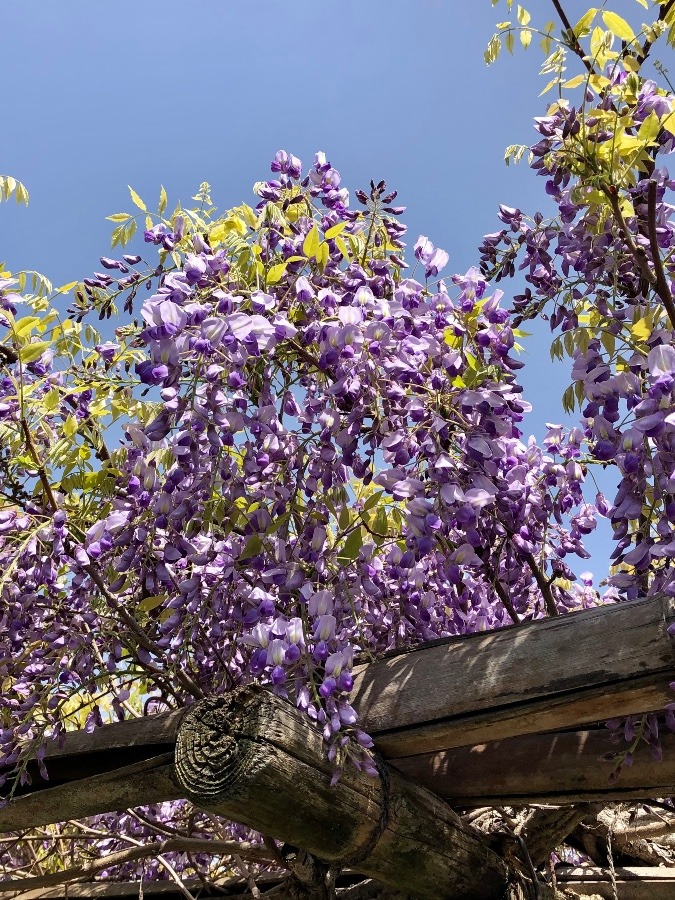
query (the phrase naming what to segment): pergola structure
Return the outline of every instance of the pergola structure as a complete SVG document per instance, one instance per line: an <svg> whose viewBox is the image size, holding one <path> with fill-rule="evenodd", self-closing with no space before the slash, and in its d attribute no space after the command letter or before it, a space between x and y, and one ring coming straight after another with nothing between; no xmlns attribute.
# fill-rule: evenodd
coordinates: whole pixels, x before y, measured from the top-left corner
<svg viewBox="0 0 675 900"><path fill-rule="evenodd" d="M610 718L650 712L670 701L675 660L669 627L675 620L675 607L671 599L657 597L428 644L414 650L395 653L355 671L354 705L378 749L379 780L348 768L332 786L333 765L324 757L321 733L290 703L251 685L180 711L103 726L92 733L71 732L62 747L48 750L49 782L36 775L0 811L0 829L9 839L53 823L180 798L275 838L265 847L175 837L116 853L120 861L185 848L225 857L234 854L292 872L295 888L277 871L257 877L253 886L242 876L194 886L194 896L293 897L299 883L308 898L326 897L326 871L341 870L334 896L351 898L498 898L521 895L618 897L624 900L675 896L675 810L666 799L675 793L675 735L662 736L663 762L654 761L646 746L638 748L633 764L612 779L617 747L603 723ZM0 899L139 897L139 885L96 881L97 873L116 864L111 857L79 863L77 870L0 882ZM584 854L594 865L536 873L563 841ZM173 882L142 885L142 896L167 898L184 895ZM505 826L497 833L480 827L497 816Z"/></svg>

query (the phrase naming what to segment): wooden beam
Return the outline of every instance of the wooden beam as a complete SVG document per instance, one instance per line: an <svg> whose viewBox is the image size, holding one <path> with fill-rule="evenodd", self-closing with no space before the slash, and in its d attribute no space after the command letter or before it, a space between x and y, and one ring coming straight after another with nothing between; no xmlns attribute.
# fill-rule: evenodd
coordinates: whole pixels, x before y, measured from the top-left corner
<svg viewBox="0 0 675 900"><path fill-rule="evenodd" d="M156 757L79 780L51 787L48 782L42 782L46 787L15 799L0 809L0 832L16 831L87 816L170 800L179 799L184 796L173 778L173 753L166 753Z"/></svg>
<svg viewBox="0 0 675 900"><path fill-rule="evenodd" d="M265 691L251 687L202 701L187 712L179 728L176 749L176 777L185 794L196 805L282 840L339 867L349 867L421 899L496 900L504 895L509 877L504 862L489 848L487 839L462 821L443 801L382 764L378 780L347 766L338 782L331 787L332 765L326 758L321 733L290 704Z"/></svg>
<svg viewBox="0 0 675 900"><path fill-rule="evenodd" d="M668 627L675 619L674 601L662 596L603 607L559 617L438 642L386 658L356 671L353 703L363 728L374 737L381 754L390 759L516 736L600 722L609 718L659 709L673 698L668 685L672 679L675 659Z"/></svg>
<svg viewBox="0 0 675 900"><path fill-rule="evenodd" d="M592 802L612 802L675 795L675 734L662 734L663 761L656 761L645 744L639 745L635 752L633 766L624 766L617 780L610 778L616 764L605 756L620 751L625 745L613 743L606 728L584 731L529 735L428 754L396 759L394 764L403 774L431 790L455 806L465 807L498 805L521 806L536 804L572 804Z"/></svg>
<svg viewBox="0 0 675 900"><path fill-rule="evenodd" d="M383 757L395 760L414 755L416 761L399 763L399 767L457 803L514 802L578 802L609 798L603 782L608 766L581 767L587 781L573 781L580 758L571 738L556 737L552 748L526 742L501 749L493 741L660 708L672 698L668 683L673 679L673 655L667 629L674 616L670 600L657 597L465 637L442 641L384 659L356 671L354 704ZM81 731L67 734L63 748L49 747L46 760L51 781L42 782L35 768L29 770L33 780L17 790L12 816L23 825L9 827L9 810L0 811L0 831L63 820L65 815L46 820L44 816L75 808L78 796L89 810L98 797L98 813L120 808L120 789L113 767L123 769L172 751L184 710L105 726L88 735ZM505 770L497 761L500 754L511 754L516 747L527 784L480 782L489 759L492 773ZM148 781L146 798L141 783L134 789L137 805L175 796L168 774L154 786ZM626 782L623 797L649 796L652 783L662 785L656 793L663 794L664 769L657 768L639 784ZM571 764L559 770L568 780L550 781L543 763L563 749ZM492 742L481 751L473 749L455 756L446 749ZM74 793L57 789L74 781L82 782ZM46 790L54 800L37 800ZM40 810L40 821L29 818ZM457 775L464 765L467 777ZM158 795L160 781L166 796ZM22 794L35 799L25 803Z"/></svg>
<svg viewBox="0 0 675 900"><path fill-rule="evenodd" d="M558 867L555 872L559 888L566 888L581 896L598 896L612 900L618 894L619 900L671 900L675 895L675 868L642 867L616 868L615 873L617 893L614 892L609 870L587 867Z"/></svg>

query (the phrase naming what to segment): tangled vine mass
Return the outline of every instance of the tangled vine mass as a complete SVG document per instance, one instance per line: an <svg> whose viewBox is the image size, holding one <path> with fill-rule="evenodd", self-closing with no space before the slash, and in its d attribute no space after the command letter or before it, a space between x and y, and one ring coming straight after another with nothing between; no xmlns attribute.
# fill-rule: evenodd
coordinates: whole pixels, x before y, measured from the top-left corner
<svg viewBox="0 0 675 900"><path fill-rule="evenodd" d="M476 266L463 274L447 274L448 254L421 235L408 252L403 208L383 181L351 195L322 151L308 168L286 151L275 154L271 179L255 184L256 203L218 212L204 183L190 208L169 213L163 188L156 214L132 191L136 212L113 214L115 257L101 257L103 271L54 293L43 279L29 293L26 276L0 272L0 783L24 784L27 760L36 758L46 779L45 748L70 730L178 707L254 680L293 702L320 726L336 776L349 764L375 774L369 739L350 704L353 666L389 650L658 593L675 596L675 232L666 157L675 147L675 100L641 69L658 34L627 35L596 12L572 34L545 29L557 98L537 120L538 142L510 153L528 158L557 209L550 217L500 206L501 230L484 236ZM580 412L578 427L551 425L540 444L528 435L528 405L519 382L521 326L535 316L549 320L554 357L572 359L565 409ZM132 815L96 817L80 834L101 849L118 845L106 832L146 838L152 823L191 823L193 837L213 824L182 801ZM602 516L610 521L616 548L599 591L584 568L584 540ZM658 746L659 716L613 724L628 735L627 762L637 738ZM487 55L518 33L526 47L534 30L520 13L518 23L502 22ZM616 470L616 493L605 498L594 484L594 466ZM172 855L176 871L193 870L201 856ZM228 840L256 840L245 829L220 823ZM583 59L582 74L565 82L564 61ZM523 275L524 291L508 294L509 278ZM140 222L144 246L127 248ZM154 860L144 871L164 877L163 862ZM115 877L138 871L133 861Z"/></svg>

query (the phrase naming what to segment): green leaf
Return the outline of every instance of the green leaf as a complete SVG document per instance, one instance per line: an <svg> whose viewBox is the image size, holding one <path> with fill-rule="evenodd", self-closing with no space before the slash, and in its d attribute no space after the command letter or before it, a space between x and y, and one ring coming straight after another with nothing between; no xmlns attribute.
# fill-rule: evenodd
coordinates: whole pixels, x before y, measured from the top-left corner
<svg viewBox="0 0 675 900"><path fill-rule="evenodd" d="M315 223L303 241L302 250L304 255L309 258L315 257L320 245L319 229Z"/></svg>
<svg viewBox="0 0 675 900"><path fill-rule="evenodd" d="M350 508L347 506L343 506L340 512L338 519L338 525L341 531L344 531L348 529L351 523L352 518Z"/></svg>
<svg viewBox="0 0 675 900"><path fill-rule="evenodd" d="M138 610L144 612L149 612L159 607L167 598L167 594L162 595L156 595L144 598L138 605Z"/></svg>
<svg viewBox="0 0 675 900"><path fill-rule="evenodd" d="M116 213L107 217L106 216L107 220L115 222L126 222L132 216L127 213Z"/></svg>
<svg viewBox="0 0 675 900"><path fill-rule="evenodd" d="M128 187L132 201L136 206L144 212L146 212L147 208L144 202L138 194L134 190L130 185Z"/></svg>
<svg viewBox="0 0 675 900"><path fill-rule="evenodd" d="M384 494L383 489L372 494L365 502L363 507L362 512L365 512L373 508L380 500Z"/></svg>
<svg viewBox="0 0 675 900"><path fill-rule="evenodd" d="M515 42L514 33L511 31L506 34L505 39L505 45L509 53L513 53Z"/></svg>
<svg viewBox="0 0 675 900"><path fill-rule="evenodd" d="M161 186L159 201L158 206L158 212L160 216L163 214L167 206L168 198L164 186Z"/></svg>
<svg viewBox="0 0 675 900"><path fill-rule="evenodd" d="M324 234L325 239L328 240L333 238L341 233L347 226L348 222L338 222L325 231Z"/></svg>
<svg viewBox="0 0 675 900"><path fill-rule="evenodd" d="M520 41L522 46L526 49L530 46L532 38L532 33L530 29L525 28L520 31Z"/></svg>
<svg viewBox="0 0 675 900"><path fill-rule="evenodd" d="M272 266L268 271L266 277L266 283L270 285L278 283L285 273L288 261L283 261L285 262Z"/></svg>
<svg viewBox="0 0 675 900"><path fill-rule="evenodd" d="M356 559L363 544L363 537L360 528L357 528L349 535L343 546L341 551L338 556L338 559L342 564L350 562Z"/></svg>
<svg viewBox="0 0 675 900"><path fill-rule="evenodd" d="M240 560L244 560L257 555L262 550L262 542L258 534L253 534L247 541L239 557Z"/></svg>
<svg viewBox="0 0 675 900"><path fill-rule="evenodd" d="M50 342L46 341L39 341L27 344L19 349L19 355L22 363L26 364L34 361L39 358L46 349L50 346Z"/></svg>
<svg viewBox="0 0 675 900"><path fill-rule="evenodd" d="M629 42L635 40L635 35L631 27L628 22L616 13L609 11L602 13L602 18L606 27L622 40Z"/></svg>

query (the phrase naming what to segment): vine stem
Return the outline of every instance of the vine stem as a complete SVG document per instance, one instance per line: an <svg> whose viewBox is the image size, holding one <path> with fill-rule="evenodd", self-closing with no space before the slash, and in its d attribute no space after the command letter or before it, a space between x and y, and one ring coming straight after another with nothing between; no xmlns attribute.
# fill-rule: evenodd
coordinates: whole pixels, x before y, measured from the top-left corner
<svg viewBox="0 0 675 900"><path fill-rule="evenodd" d="M675 328L675 305L664 274L657 241L655 216L656 206L656 181L650 180L648 191L648 224L650 247L653 257L654 270L650 265L646 250L636 243L627 226L621 210L618 195L615 190L611 192L607 186L605 190L620 231L644 278L655 291L663 303L668 315L672 328Z"/></svg>
<svg viewBox="0 0 675 900"><path fill-rule="evenodd" d="M559 0L551 0L556 10L570 42L569 46L573 51L582 61L589 74L595 73L593 67L585 56L583 50L576 37L572 26Z"/></svg>
<svg viewBox="0 0 675 900"><path fill-rule="evenodd" d="M656 214L657 184L655 180L651 179L648 185L648 228L650 247L655 273L655 288L666 309L671 325L675 330L675 304L665 274L660 254L656 229Z"/></svg>
<svg viewBox="0 0 675 900"><path fill-rule="evenodd" d="M554 617L559 615L551 589L550 584L540 569L532 553L530 552L525 552L524 557L542 594L549 616Z"/></svg>

